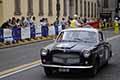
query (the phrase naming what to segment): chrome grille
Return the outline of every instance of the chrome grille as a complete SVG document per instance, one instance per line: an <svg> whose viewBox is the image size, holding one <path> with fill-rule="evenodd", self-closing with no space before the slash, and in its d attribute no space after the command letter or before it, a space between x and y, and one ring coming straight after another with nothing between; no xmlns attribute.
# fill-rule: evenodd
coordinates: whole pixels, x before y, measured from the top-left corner
<svg viewBox="0 0 120 80"><path fill-rule="evenodd" d="M66 64L75 64L80 63L80 59L79 55L75 54L69 54L57 53L58 54L54 54L53 57L53 62L57 63Z"/></svg>

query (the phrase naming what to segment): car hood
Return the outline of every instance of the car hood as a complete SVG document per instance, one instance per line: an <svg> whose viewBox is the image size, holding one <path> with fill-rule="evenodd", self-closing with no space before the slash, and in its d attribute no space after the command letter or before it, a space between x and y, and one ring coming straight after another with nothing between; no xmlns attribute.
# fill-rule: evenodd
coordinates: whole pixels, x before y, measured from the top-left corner
<svg viewBox="0 0 120 80"><path fill-rule="evenodd" d="M57 48L70 49L76 46L78 44L76 43L57 43L55 47Z"/></svg>
<svg viewBox="0 0 120 80"><path fill-rule="evenodd" d="M56 43L54 46L55 49L66 49L79 51L80 50L81 51L86 50L90 50L94 48L95 48L95 44L89 43L75 42L59 42L61 43Z"/></svg>

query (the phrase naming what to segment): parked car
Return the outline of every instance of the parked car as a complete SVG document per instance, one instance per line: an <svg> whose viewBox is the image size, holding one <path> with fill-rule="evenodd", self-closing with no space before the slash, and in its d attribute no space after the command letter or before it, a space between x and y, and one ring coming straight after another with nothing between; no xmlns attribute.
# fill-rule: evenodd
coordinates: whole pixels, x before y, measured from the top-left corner
<svg viewBox="0 0 120 80"><path fill-rule="evenodd" d="M40 52L42 64L40 65L44 67L45 74L48 76L50 76L56 72L67 72L78 71L76 72L83 70L88 70L90 73L90 75L95 76L98 71L103 65L108 64L109 59L112 57L112 52L111 45L107 42L103 33L99 30L91 28L76 28L72 29L66 29L62 31L61 32L57 37L53 43L41 49L41 52Z"/></svg>

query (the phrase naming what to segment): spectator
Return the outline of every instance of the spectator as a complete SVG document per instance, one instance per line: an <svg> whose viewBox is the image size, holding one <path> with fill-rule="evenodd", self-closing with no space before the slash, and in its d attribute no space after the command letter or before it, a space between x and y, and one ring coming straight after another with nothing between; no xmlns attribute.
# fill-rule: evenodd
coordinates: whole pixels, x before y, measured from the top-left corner
<svg viewBox="0 0 120 80"><path fill-rule="evenodd" d="M48 35L48 22L47 18L45 18L41 19L43 20L41 25L42 27L42 35L45 37L49 36Z"/></svg>
<svg viewBox="0 0 120 80"><path fill-rule="evenodd" d="M84 16L83 22L86 23L87 22L87 18L85 17Z"/></svg>
<svg viewBox="0 0 120 80"><path fill-rule="evenodd" d="M40 19L40 24L42 27L43 23L43 19Z"/></svg>
<svg viewBox="0 0 120 80"><path fill-rule="evenodd" d="M31 19L29 18L31 17L26 17L25 23L24 27L30 27L32 23Z"/></svg>
<svg viewBox="0 0 120 80"><path fill-rule="evenodd" d="M30 19L28 19L30 26L33 25L33 18L31 16L27 17Z"/></svg>
<svg viewBox="0 0 120 80"><path fill-rule="evenodd" d="M61 25L62 25L62 29L65 29L67 23L65 19L66 18L62 18Z"/></svg>
<svg viewBox="0 0 120 80"><path fill-rule="evenodd" d="M58 18L56 18L56 21L54 22L55 32L57 36L58 34L58 27L60 23L60 22Z"/></svg>
<svg viewBox="0 0 120 80"><path fill-rule="evenodd" d="M79 23L84 24L84 23L82 19L82 18L79 17L78 20Z"/></svg>
<svg viewBox="0 0 120 80"><path fill-rule="evenodd" d="M81 25L78 21L77 17L78 19L77 15L74 15L74 18L71 22L71 23L70 27L73 28L80 27Z"/></svg>
<svg viewBox="0 0 120 80"><path fill-rule="evenodd" d="M70 27L71 21L74 19L72 17L68 16L68 22L67 20L68 27Z"/></svg>
<svg viewBox="0 0 120 80"><path fill-rule="evenodd" d="M20 24L20 19L17 19L16 22L16 23L19 28Z"/></svg>
<svg viewBox="0 0 120 80"><path fill-rule="evenodd" d="M25 26L25 17L22 17L20 22L20 26L23 26L21 27Z"/></svg>
<svg viewBox="0 0 120 80"><path fill-rule="evenodd" d="M17 18L13 17L12 18L11 28L16 27L17 26L16 19Z"/></svg>
<svg viewBox="0 0 120 80"><path fill-rule="evenodd" d="M36 19L34 15L32 18L33 23L35 23Z"/></svg>
<svg viewBox="0 0 120 80"><path fill-rule="evenodd" d="M2 29L10 27L9 26L9 22L10 24L11 20L10 18L9 20L3 23L1 27Z"/></svg>

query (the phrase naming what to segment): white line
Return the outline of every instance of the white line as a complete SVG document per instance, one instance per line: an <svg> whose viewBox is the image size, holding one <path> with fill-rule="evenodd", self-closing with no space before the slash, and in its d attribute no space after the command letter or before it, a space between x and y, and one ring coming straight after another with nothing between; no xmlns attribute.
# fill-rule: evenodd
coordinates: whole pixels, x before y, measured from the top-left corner
<svg viewBox="0 0 120 80"><path fill-rule="evenodd" d="M15 70L13 69L14 71L10 71L11 69L8 70L5 70L6 71L0 72L1 74L0 74L0 79L7 77L17 73L22 72L41 65L41 61L39 60L34 62L36 62L35 65L33 61L32 63L29 63L29 65L28 64L24 64L29 66L25 66L24 68L20 68L19 70L18 67L16 67L17 70ZM110 41L120 37L120 35L118 35L113 37L107 38L107 41ZM40 61L40 63L37 63L37 62ZM41 43L44 43L44 42L41 42ZM48 41L45 41L48 42ZM2 74L4 74L2 75ZM50 40L51 41L51 40ZM30 65L31 64L31 65Z"/></svg>
<svg viewBox="0 0 120 80"><path fill-rule="evenodd" d="M39 63L40 64L35 64L31 66L29 66L25 68L18 70L15 71L4 75L0 76L0 79L7 77L20 72L25 71L38 66L41 64Z"/></svg>
<svg viewBox="0 0 120 80"><path fill-rule="evenodd" d="M120 37L120 35L116 35L118 36L114 36L106 39L108 40L106 41L111 41L115 39Z"/></svg>
<svg viewBox="0 0 120 80"><path fill-rule="evenodd" d="M20 66L10 69L0 72L0 79L14 74L20 72L30 69L34 67L36 67L40 65L41 61L39 60L26 64Z"/></svg>
<svg viewBox="0 0 120 80"><path fill-rule="evenodd" d="M50 40L41 42L39 43L43 43L52 41L54 40Z"/></svg>

